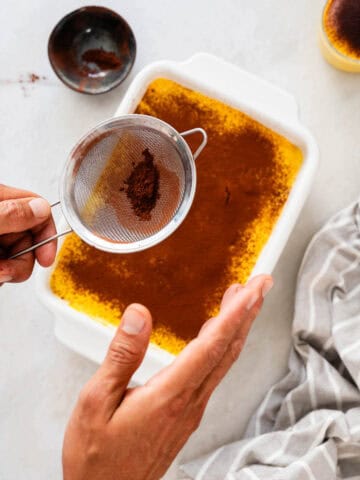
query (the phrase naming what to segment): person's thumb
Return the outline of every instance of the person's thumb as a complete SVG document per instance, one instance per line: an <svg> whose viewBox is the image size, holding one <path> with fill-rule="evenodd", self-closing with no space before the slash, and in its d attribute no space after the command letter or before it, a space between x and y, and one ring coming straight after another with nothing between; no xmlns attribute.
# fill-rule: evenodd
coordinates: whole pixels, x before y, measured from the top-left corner
<svg viewBox="0 0 360 480"><path fill-rule="evenodd" d="M106 408L107 416L111 416L119 405L130 380L134 373L140 365L144 357L150 338L152 322L151 314L147 308L140 304L132 304L126 308L122 318L121 323L109 347L107 354L103 363L95 376L94 380L97 385L96 391L102 390L102 408Z"/></svg>
<svg viewBox="0 0 360 480"><path fill-rule="evenodd" d="M31 229L44 222L51 215L51 209L49 204L45 199L38 197L34 198L12 199L1 201L0 204L0 234L13 233L22 232Z"/></svg>

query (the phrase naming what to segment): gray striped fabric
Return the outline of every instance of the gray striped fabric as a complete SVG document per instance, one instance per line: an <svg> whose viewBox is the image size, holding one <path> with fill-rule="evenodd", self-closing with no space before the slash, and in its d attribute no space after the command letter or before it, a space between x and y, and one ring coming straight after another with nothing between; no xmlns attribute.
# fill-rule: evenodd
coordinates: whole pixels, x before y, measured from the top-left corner
<svg viewBox="0 0 360 480"><path fill-rule="evenodd" d="M227 445L204 457L182 466L182 470L193 480L313 480L360 479L360 231L360 208L358 202L331 219L313 239L307 250L299 274L293 328L293 346L289 361L289 373L270 390L251 420L243 440Z"/></svg>

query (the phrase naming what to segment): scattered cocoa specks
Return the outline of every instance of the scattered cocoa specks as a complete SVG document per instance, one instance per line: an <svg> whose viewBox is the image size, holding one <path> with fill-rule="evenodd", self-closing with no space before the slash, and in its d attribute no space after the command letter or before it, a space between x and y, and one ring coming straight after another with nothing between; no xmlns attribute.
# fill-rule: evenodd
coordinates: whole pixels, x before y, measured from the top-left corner
<svg viewBox="0 0 360 480"><path fill-rule="evenodd" d="M29 79L31 83L35 83L36 81L40 80L40 76L36 75L38 74L30 73L29 75Z"/></svg>
<svg viewBox="0 0 360 480"><path fill-rule="evenodd" d="M33 84L41 80L46 80L47 78L46 76L42 76L34 73L28 73L26 76L20 75L18 82L18 83L22 84L26 83L31 84Z"/></svg>
<svg viewBox="0 0 360 480"><path fill-rule="evenodd" d="M47 77L43 75L39 75L31 72L32 73L28 73L25 77L24 75L20 75L18 82L21 86L21 88L25 97L28 97L30 93L30 85L32 85L42 80L46 80L48 78Z"/></svg>
<svg viewBox="0 0 360 480"><path fill-rule="evenodd" d="M35 73L31 72L26 74L22 74L16 79L0 79L0 85L19 85L25 97L28 97L33 85L38 82L47 80L47 77L44 75L39 75Z"/></svg>

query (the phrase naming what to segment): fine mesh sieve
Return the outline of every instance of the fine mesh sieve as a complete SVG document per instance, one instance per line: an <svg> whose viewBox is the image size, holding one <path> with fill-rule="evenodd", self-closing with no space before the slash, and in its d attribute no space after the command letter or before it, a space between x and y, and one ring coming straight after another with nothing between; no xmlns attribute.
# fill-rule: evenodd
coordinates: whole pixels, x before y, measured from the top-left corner
<svg viewBox="0 0 360 480"><path fill-rule="evenodd" d="M71 229L57 235L16 254L12 258L18 256L71 231L75 232L87 243L99 249L115 253L128 253L142 250L155 245L173 233L185 218L190 208L194 197L196 185L196 170L194 161L207 143L207 135L203 129L197 128L181 133L166 123L156 118L144 115L131 114L108 120L95 127L79 141L70 154L64 170L60 184L60 202L63 213ZM152 159L152 164L156 167L158 174L158 195L153 208L143 217L137 214L128 194L128 180L137 165L149 155ZM183 137L197 132L202 134L203 139L194 156Z"/></svg>

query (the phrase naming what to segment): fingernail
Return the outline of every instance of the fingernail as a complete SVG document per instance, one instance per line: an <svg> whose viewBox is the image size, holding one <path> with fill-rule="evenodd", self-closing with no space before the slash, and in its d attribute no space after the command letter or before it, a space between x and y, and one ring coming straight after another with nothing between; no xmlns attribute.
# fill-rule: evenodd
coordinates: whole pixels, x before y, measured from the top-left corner
<svg viewBox="0 0 360 480"><path fill-rule="evenodd" d="M29 205L35 217L40 218L44 218L48 216L49 214L49 205L47 201L42 198L34 198L36 199L32 199L29 203Z"/></svg>
<svg viewBox="0 0 360 480"><path fill-rule="evenodd" d="M122 320L121 326L122 330L131 335L136 335L140 333L144 326L145 321L144 317L141 312L139 312L136 308L130 307L125 310L123 315Z"/></svg>
<svg viewBox="0 0 360 480"><path fill-rule="evenodd" d="M262 290L262 295L264 299L266 295L267 295L272 288L274 283L272 279L266 279L263 285Z"/></svg>
<svg viewBox="0 0 360 480"><path fill-rule="evenodd" d="M4 283L12 281L12 277L8 275L1 276L0 274L0 283Z"/></svg>
<svg viewBox="0 0 360 480"><path fill-rule="evenodd" d="M252 291L246 307L248 309L246 310L251 310L255 304L256 304L259 299L259 295L257 291Z"/></svg>

